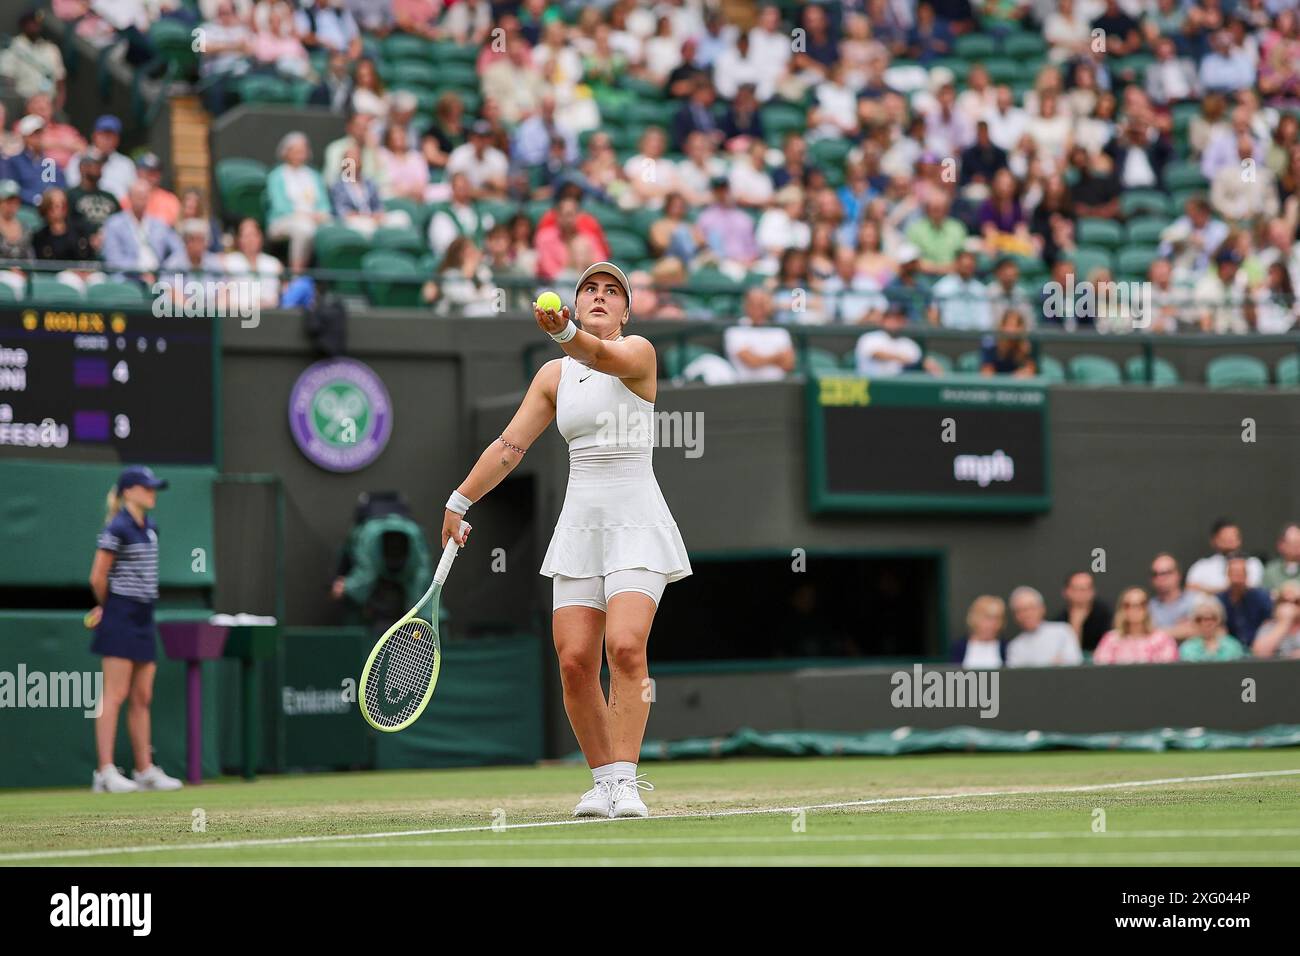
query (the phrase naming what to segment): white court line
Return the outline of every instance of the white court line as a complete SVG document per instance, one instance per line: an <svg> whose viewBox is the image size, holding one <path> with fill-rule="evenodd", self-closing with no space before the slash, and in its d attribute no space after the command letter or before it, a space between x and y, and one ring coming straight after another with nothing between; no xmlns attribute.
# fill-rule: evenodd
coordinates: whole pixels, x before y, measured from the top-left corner
<svg viewBox="0 0 1300 956"><path fill-rule="evenodd" d="M309 867L364 866L513 867L639 867L651 866L770 867L827 865L842 866L1026 866L1147 865L1245 865L1292 864L1300 862L1300 853L1189 850L1162 852L1035 854L825 854L738 856L705 856L603 857L599 856L518 858L485 857L448 860L431 860L425 857L365 859L348 858L274 861L230 862L215 865L270 867L293 866ZM187 867L212 866L211 862L173 864Z"/></svg>
<svg viewBox="0 0 1300 956"><path fill-rule="evenodd" d="M0 854L0 863L158 852L247 848L438 835L445 834L534 829L548 827L645 823L656 820L708 818L769 814L787 814L802 811L831 810L905 803L995 797L1086 793L1110 790L1300 775L1300 769L1289 769L1168 778L1063 787L902 796L797 806L740 808L725 810L684 812L653 815L647 818L607 819L569 819L511 824L437 828L401 831L183 843L72 850L36 851Z"/></svg>
<svg viewBox="0 0 1300 956"><path fill-rule="evenodd" d="M954 833L866 834L821 834L805 833L777 836L716 836L617 838L559 838L511 839L493 835L485 839L381 840L351 843L352 847L377 848L431 847L568 846L727 845L788 843L935 842L1033 841L1067 839L1111 840L1118 839L1238 839L1245 838L1300 839L1300 829L1245 829L1104 831L1097 833L1090 831L1053 831Z"/></svg>

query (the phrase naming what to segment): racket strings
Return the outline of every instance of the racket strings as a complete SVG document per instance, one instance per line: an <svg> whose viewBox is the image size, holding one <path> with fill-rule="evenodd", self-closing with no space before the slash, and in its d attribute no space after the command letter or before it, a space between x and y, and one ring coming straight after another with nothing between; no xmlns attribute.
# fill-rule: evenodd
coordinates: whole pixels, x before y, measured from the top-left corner
<svg viewBox="0 0 1300 956"><path fill-rule="evenodd" d="M375 663L375 672L366 683L365 696L367 711L378 724L388 727L396 726L409 719L420 706L428 689L437 661L437 631L430 622L418 618L403 623L387 640Z"/></svg>

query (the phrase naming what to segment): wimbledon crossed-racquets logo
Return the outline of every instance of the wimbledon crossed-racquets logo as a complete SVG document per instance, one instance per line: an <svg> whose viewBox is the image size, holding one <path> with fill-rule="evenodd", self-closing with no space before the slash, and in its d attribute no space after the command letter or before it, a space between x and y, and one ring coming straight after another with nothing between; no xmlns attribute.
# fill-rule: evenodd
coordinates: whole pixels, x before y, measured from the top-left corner
<svg viewBox="0 0 1300 956"><path fill-rule="evenodd" d="M365 364L352 359L329 359L313 364L302 373L294 385L289 401L289 423L295 442L306 457L323 469L336 472L352 472L368 466L384 451L392 431L393 417L389 395L380 377Z"/></svg>

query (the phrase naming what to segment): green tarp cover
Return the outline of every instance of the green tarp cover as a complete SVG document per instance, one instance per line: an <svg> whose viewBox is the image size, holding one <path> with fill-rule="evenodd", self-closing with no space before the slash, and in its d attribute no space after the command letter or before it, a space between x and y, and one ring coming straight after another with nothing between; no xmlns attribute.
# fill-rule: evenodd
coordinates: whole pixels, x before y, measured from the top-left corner
<svg viewBox="0 0 1300 956"><path fill-rule="evenodd" d="M725 737L693 738L676 741L646 741L642 748L640 760L663 760L733 756L823 756L844 755L877 756L949 751L1021 752L1056 749L1161 751L1170 750L1206 750L1300 746L1300 725L1275 725L1248 732L1163 728L1144 731L1095 734L1072 734L1041 731L1004 731L965 727L955 727L939 730L901 729L850 733L813 732L809 731L760 733L747 727Z"/></svg>

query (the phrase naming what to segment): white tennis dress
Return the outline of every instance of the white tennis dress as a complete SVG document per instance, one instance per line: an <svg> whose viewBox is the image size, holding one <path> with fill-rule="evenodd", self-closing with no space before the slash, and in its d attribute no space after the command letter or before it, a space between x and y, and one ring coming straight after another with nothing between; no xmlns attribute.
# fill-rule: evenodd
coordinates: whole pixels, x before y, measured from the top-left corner
<svg viewBox="0 0 1300 956"><path fill-rule="evenodd" d="M565 501L540 571L541 575L579 578L602 577L613 571L641 568L665 574L669 583L692 573L685 545L653 473L654 404L635 394L617 377L595 371L565 355L557 391L556 424L569 446L570 470Z"/></svg>

